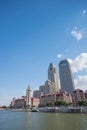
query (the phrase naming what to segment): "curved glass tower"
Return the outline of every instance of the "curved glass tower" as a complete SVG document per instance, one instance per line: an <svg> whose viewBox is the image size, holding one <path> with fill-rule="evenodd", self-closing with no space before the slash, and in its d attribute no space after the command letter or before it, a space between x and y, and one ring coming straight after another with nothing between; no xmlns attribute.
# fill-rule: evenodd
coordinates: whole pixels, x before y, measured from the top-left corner
<svg viewBox="0 0 87 130"><path fill-rule="evenodd" d="M59 65L59 69L60 81L61 89L62 91L66 91L71 94L72 94L74 89L75 89L74 83L74 79L73 79L71 70L69 62L65 59L65 60L60 61Z"/></svg>

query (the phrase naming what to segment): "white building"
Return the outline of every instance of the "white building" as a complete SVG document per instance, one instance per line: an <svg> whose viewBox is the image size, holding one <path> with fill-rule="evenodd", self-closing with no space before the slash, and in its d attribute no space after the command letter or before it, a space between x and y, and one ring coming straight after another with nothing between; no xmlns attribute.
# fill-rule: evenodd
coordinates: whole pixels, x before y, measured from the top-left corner
<svg viewBox="0 0 87 130"><path fill-rule="evenodd" d="M55 88L54 83L53 83L49 80L48 79L45 83L45 85L41 85L39 88L40 92L44 94L44 95L47 94L53 94L55 92Z"/></svg>
<svg viewBox="0 0 87 130"><path fill-rule="evenodd" d="M26 107L29 108L31 107L31 90L29 84L28 87L26 90Z"/></svg>

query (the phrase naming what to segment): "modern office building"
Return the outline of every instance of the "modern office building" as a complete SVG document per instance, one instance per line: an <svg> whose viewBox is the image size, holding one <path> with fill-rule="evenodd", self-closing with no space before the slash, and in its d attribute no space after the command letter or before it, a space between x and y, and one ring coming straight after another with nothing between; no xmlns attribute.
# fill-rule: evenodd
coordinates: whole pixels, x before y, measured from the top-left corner
<svg viewBox="0 0 87 130"><path fill-rule="evenodd" d="M33 97L36 98L40 98L40 94L41 94L40 90L34 90L33 93Z"/></svg>
<svg viewBox="0 0 87 130"><path fill-rule="evenodd" d="M54 67L53 63L50 63L48 70L48 80L49 80L53 83L54 83L55 88L55 92L58 92L59 91L58 78L57 72L55 66Z"/></svg>
<svg viewBox="0 0 87 130"><path fill-rule="evenodd" d="M59 70L60 80L61 90L64 91L69 92L67 93L73 94L73 92L75 88L74 84L74 80L72 74L69 62L67 62L69 61L65 59L65 60L60 61L59 66Z"/></svg>

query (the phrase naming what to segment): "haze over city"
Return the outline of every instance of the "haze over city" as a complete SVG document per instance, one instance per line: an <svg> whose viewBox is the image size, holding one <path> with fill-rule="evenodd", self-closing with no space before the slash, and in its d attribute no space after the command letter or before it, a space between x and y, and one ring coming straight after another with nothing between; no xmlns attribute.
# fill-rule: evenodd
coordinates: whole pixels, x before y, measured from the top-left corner
<svg viewBox="0 0 87 130"><path fill-rule="evenodd" d="M73 74L75 85L75 87L83 90L87 90L87 1L77 0L71 1L73 0L43 0L45 1L37 0L30 1L28 0L17 0L13 1L9 0L9 1L3 0L5 1L0 1L0 105L9 105L13 97L20 97L25 94L26 89L29 83L32 91L39 88L39 86L43 84L47 79L48 67L50 63L54 64L57 70L58 76L59 74L59 67L58 65L60 61L64 59L68 59L69 63L70 63ZM59 75L57 79L59 80Z"/></svg>

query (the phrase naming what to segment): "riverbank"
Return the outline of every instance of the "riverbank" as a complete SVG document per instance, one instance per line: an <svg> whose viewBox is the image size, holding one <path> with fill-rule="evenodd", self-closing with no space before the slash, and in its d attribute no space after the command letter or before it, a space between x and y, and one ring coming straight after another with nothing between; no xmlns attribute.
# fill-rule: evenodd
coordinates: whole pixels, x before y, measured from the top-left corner
<svg viewBox="0 0 87 130"><path fill-rule="evenodd" d="M87 107L66 107L63 106L59 107L44 107L40 108L26 109L22 108L24 109L1 109L4 110L10 110L16 112L14 111L25 112L48 112L53 113L51 112L60 113L86 113L87 115Z"/></svg>
<svg viewBox="0 0 87 130"><path fill-rule="evenodd" d="M39 108L39 111L42 112L57 112L70 113L87 113L87 107L66 107L63 106L59 107L49 107Z"/></svg>

